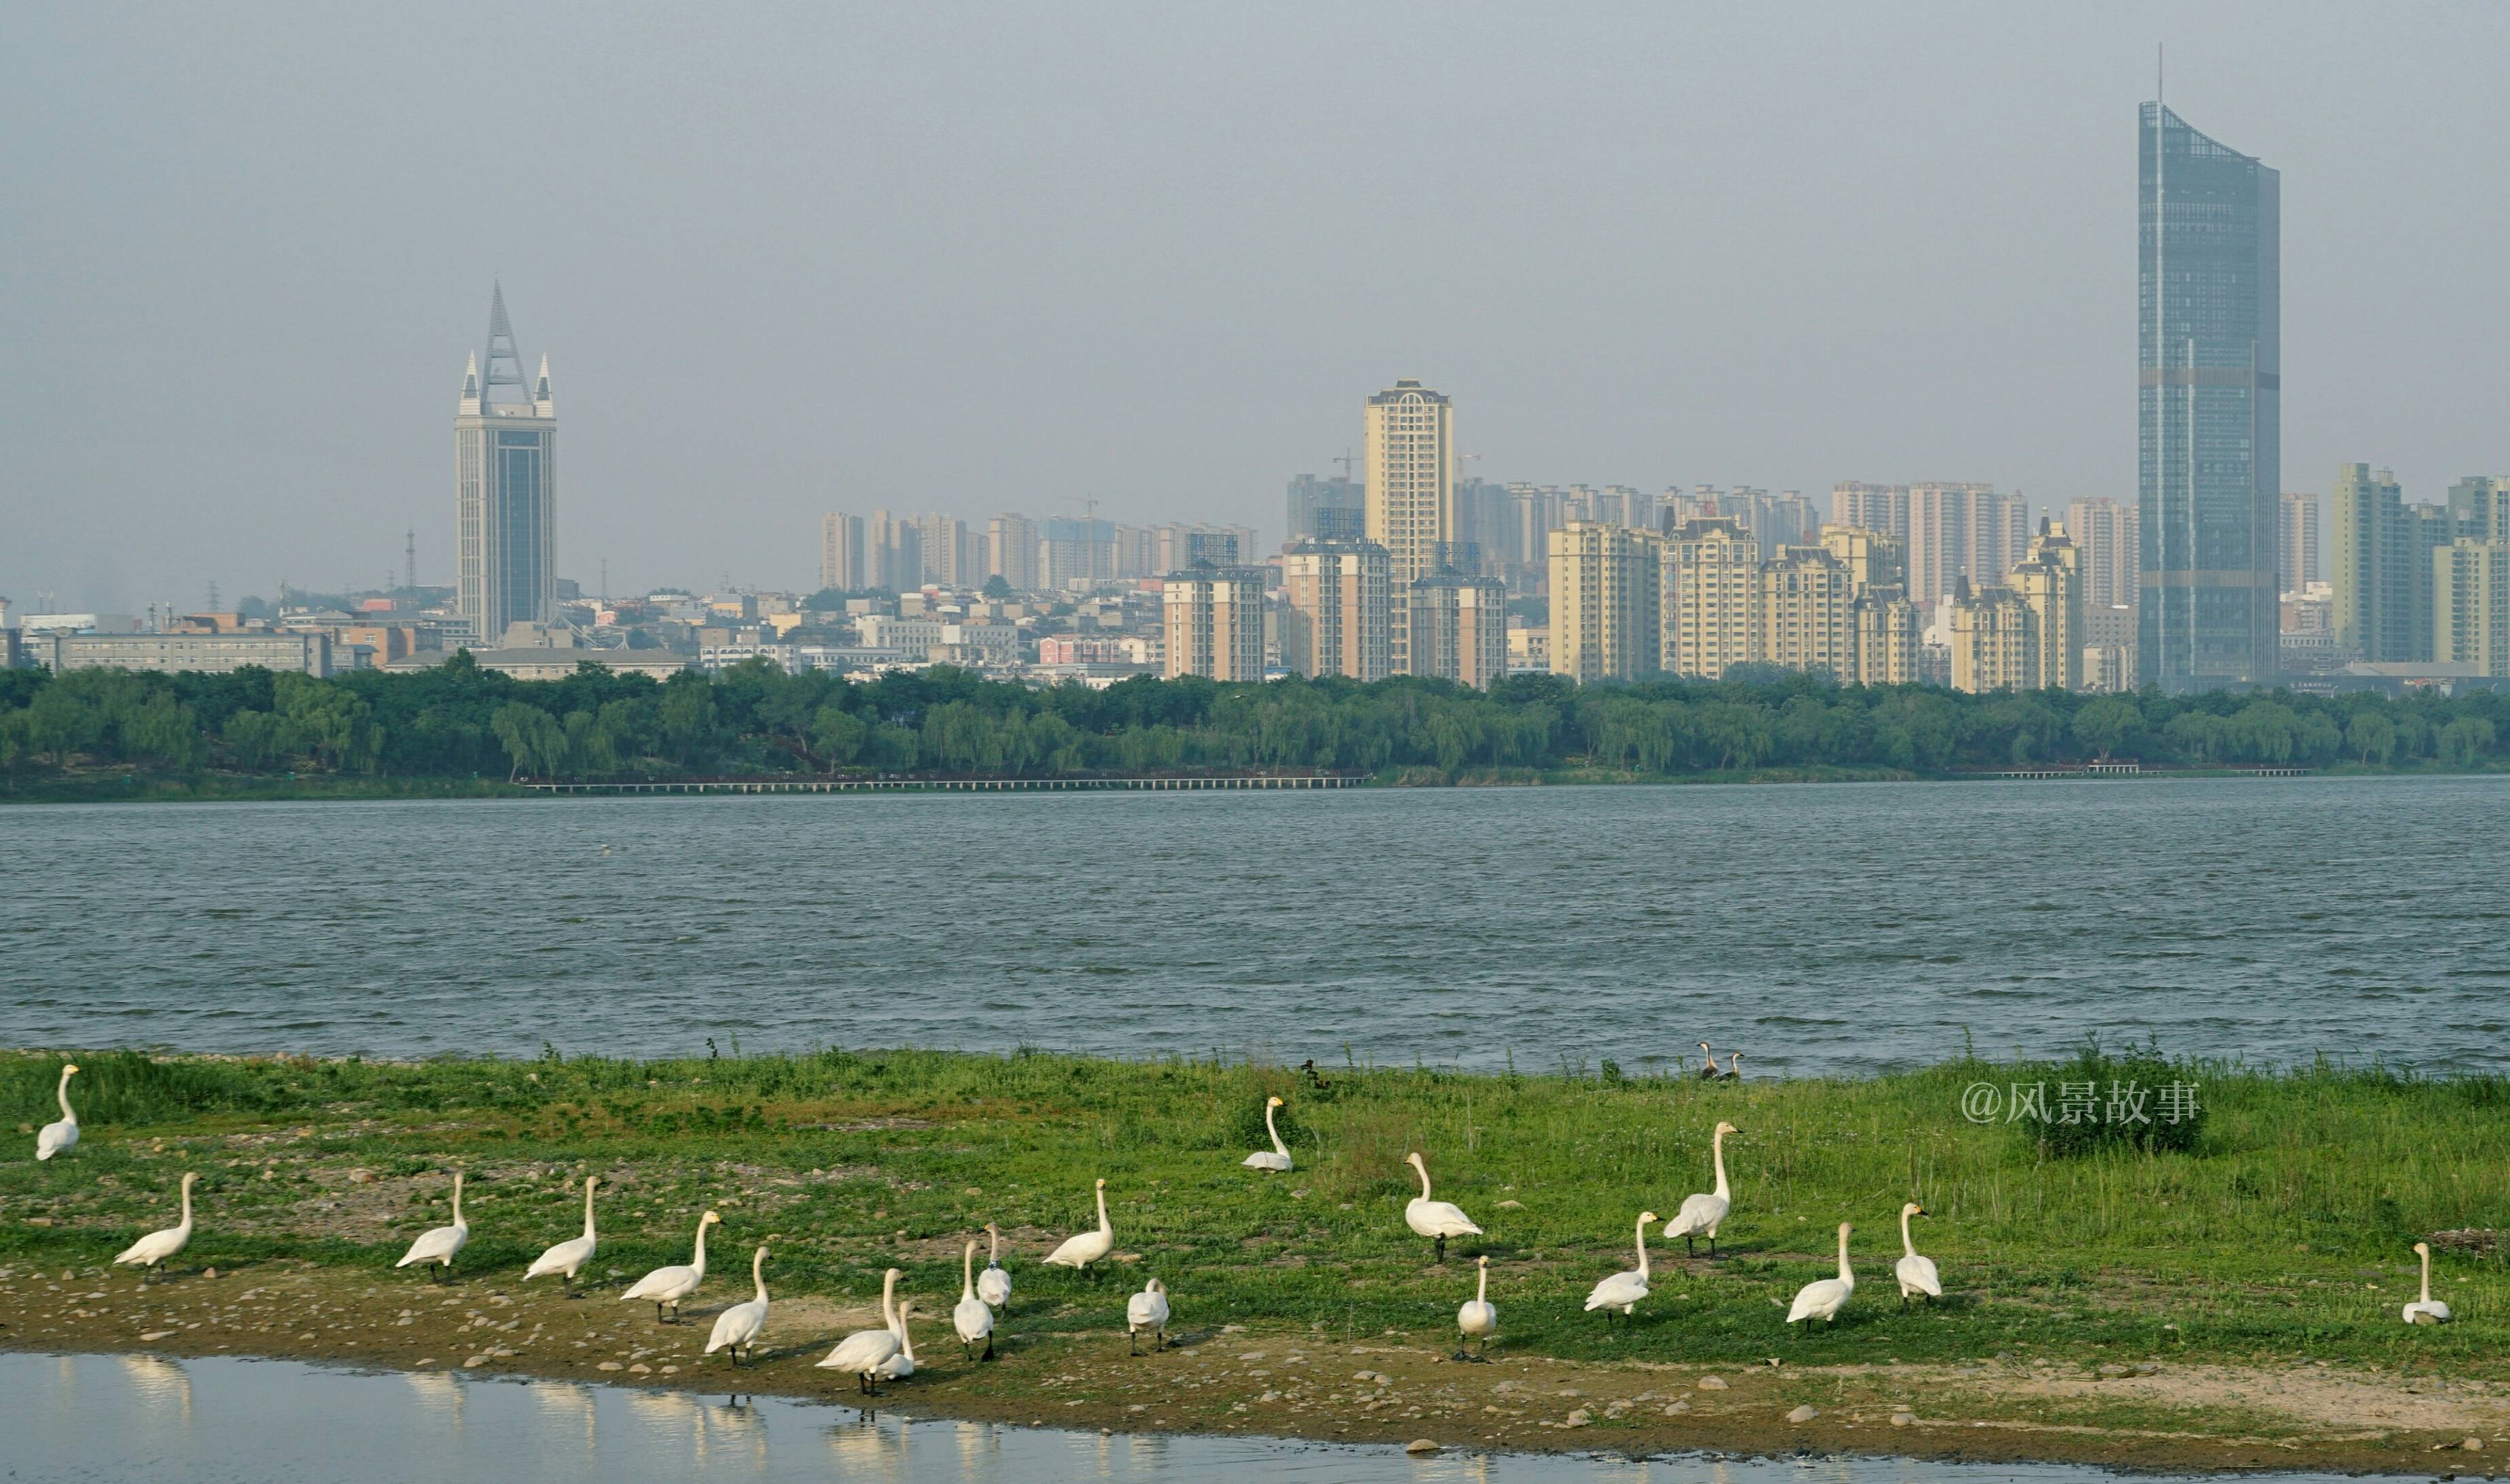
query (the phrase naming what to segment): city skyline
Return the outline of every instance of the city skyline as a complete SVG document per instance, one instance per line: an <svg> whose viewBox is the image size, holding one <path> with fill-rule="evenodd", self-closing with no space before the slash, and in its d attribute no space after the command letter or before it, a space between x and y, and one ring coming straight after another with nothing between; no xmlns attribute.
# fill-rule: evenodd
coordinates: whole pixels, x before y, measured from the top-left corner
<svg viewBox="0 0 2510 1484"><path fill-rule="evenodd" d="M2122 393L2124 117L2150 86L2150 41L2172 43L2172 107L2285 169L2286 485L2323 493L2339 464L2370 459L2423 489L2500 464L2489 430L2510 390L2485 348L2510 326L2482 256L2504 207L2448 167L2485 128L2476 62L2504 32L2491 14L2360 21L2339 13L2008 19L1984 40L1950 12L1767 29L1743 19L1623 16L1608 56L1568 30L1483 12L1440 41L1441 80L1361 96L1340 87L1418 38L1386 19L1279 19L1268 39L1226 19L1179 20L1157 71L1021 20L980 38L936 19L800 25L778 61L742 26L684 37L659 19L617 39L624 56L693 51L780 79L790 64L938 85L972 110L953 134L931 99L901 93L902 150L747 148L758 100L715 120L673 82L640 94L565 69L571 36L457 8L422 28L382 17L326 29L184 18L140 37L68 12L42 16L9 68L22 281L65 291L14 297L18 338L50 351L6 372L25 490L0 556L0 592L102 608L352 580L400 566L402 531L417 528L422 576L452 580L450 537L428 534L444 464L426 405L446 333L492 275L513 285L570 384L569 494L557 519L565 575L626 587L720 579L795 586L813 571L786 531L827 509L1030 508L1087 495L1112 518L1272 523L1279 481L1350 449L1348 397L1413 374L1472 409L1460 452L1464 478L1824 488L1841 479L1989 481L2051 505L2129 493L2134 456ZM1376 186L1348 149L1403 119L1432 143L1430 169L1482 183L1398 222L1360 208ZM434 141L487 97L522 96L517 124L554 173L473 182ZM325 416L282 462L243 456L242 388L298 379L316 366ZM994 389L984 438L935 436L955 390L980 364ZM2336 70L2387 101L2335 120L2292 81ZM852 105L809 100L776 138L857 137ZM390 58L373 89L342 93L320 59L343 45ZM1602 68L1570 107L1496 82L1558 69ZM1692 50L1732 61L1665 97L1640 75ZM186 123L142 152L107 118L173 105ZM946 183L1001 178L1043 164L987 220ZM1201 180L1179 149L1213 127L1243 142ZM1276 176L1312 182L1254 218L1245 187ZM865 206L834 222L785 201L835 195ZM1123 167L1096 178L1058 164L1097 150ZM2395 274L2400 226L2438 221ZM489 33L503 51L493 86L471 65ZM1109 105L1076 113L1074 83L1101 83ZM788 191L805 160L836 190ZM498 222L495 259L476 245L481 216ZM1043 54L1050 88L1012 75ZM478 209L440 212L459 181ZM571 173L621 189L547 188Z"/></svg>

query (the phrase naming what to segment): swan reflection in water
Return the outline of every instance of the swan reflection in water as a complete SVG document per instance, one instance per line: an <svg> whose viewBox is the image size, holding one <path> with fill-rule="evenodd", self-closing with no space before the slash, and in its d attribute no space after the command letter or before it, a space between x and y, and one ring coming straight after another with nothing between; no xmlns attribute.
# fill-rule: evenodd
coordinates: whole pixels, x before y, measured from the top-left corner
<svg viewBox="0 0 2510 1484"><path fill-rule="evenodd" d="M466 1389L453 1373L438 1371L413 1371L401 1373L402 1379L418 1398L420 1412L429 1419L445 1423L458 1434L464 1419Z"/></svg>
<svg viewBox="0 0 2510 1484"><path fill-rule="evenodd" d="M590 1389L578 1384L558 1382L533 1383L529 1389L550 1425L545 1435L553 1443L558 1436L557 1426L571 1421L580 1423L582 1451L588 1465L595 1461L596 1396Z"/></svg>
<svg viewBox="0 0 2510 1484"><path fill-rule="evenodd" d="M911 1478L910 1426L902 1421L884 1424L873 1411L856 1413L856 1421L829 1426L823 1430L830 1453L839 1465L838 1474L851 1483L856 1479L890 1481L904 1484Z"/></svg>
<svg viewBox="0 0 2510 1484"><path fill-rule="evenodd" d="M163 1409L171 1409L175 1419L188 1424L192 1414L192 1393L190 1373L178 1362L148 1354L125 1354L115 1357L133 1393L145 1403L152 1418Z"/></svg>
<svg viewBox="0 0 2510 1484"><path fill-rule="evenodd" d="M628 1406L649 1434L645 1451L658 1453L668 1443L685 1446L688 1465L695 1469L732 1462L745 1456L762 1465L766 1460L768 1441L766 1419L758 1409L740 1397L714 1401L680 1391L631 1389L626 1392Z"/></svg>

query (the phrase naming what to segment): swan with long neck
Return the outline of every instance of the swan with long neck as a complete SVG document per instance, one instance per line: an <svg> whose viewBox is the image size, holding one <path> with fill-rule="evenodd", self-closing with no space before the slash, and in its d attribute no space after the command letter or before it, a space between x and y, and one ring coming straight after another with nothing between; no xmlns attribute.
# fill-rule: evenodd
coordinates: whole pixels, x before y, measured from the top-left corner
<svg viewBox="0 0 2510 1484"><path fill-rule="evenodd" d="M525 1280L550 1274L561 1274L563 1294L570 1299L580 1296L574 1286L576 1276L594 1254L596 1247L593 1197L597 1176L588 1175L585 1181L584 1229L580 1237L553 1244L532 1263L524 1275Z"/></svg>
<svg viewBox="0 0 2510 1484"><path fill-rule="evenodd" d="M1663 1236L1684 1238L1687 1255L1695 1256L1695 1237L1705 1234L1709 1239L1711 1259L1715 1257L1717 1231L1731 1210L1731 1195L1722 1152L1723 1137L1740 1131L1729 1123L1719 1122L1712 1133L1713 1191L1687 1196L1673 1220L1665 1225Z"/></svg>
<svg viewBox="0 0 2510 1484"><path fill-rule="evenodd" d="M1166 1348L1164 1329L1171 1313L1165 1286L1160 1279L1150 1278L1142 1291L1128 1296L1126 1310L1129 1353L1137 1356L1141 1354L1137 1336L1145 1329L1154 1333L1153 1354Z"/></svg>
<svg viewBox="0 0 2510 1484"><path fill-rule="evenodd" d="M1625 1318L1631 1316L1637 1303L1649 1297L1651 1275L1649 1257L1645 1241L1647 1227L1657 1219L1654 1211L1644 1211L1637 1217L1636 1265L1635 1270L1616 1273L1595 1284L1584 1306L1586 1312L1604 1311L1609 1334L1612 1327L1612 1314L1616 1308Z"/></svg>
<svg viewBox="0 0 2510 1484"><path fill-rule="evenodd" d="M69 1079L80 1070L76 1064L70 1063L63 1066L57 1088L57 1099L62 1115L59 1120L47 1124L38 1131L36 1138L36 1158L39 1162L52 1160L57 1154L68 1152L77 1144L80 1132L77 1117L66 1094Z"/></svg>
<svg viewBox="0 0 2510 1484"><path fill-rule="evenodd" d="M893 1267L886 1272L880 1308L881 1327L857 1331L845 1336L816 1366L857 1376L859 1392L876 1395L875 1382L879 1379L881 1367L898 1353L900 1342L894 1304L895 1289L901 1271Z"/></svg>
<svg viewBox="0 0 2510 1484"><path fill-rule="evenodd" d="M909 1317L916 1312L914 1302L910 1299L898 1302L892 1318L892 1327L897 1339L898 1347L896 1354L879 1367L878 1376L880 1380L901 1380L912 1376L916 1370L917 1362L908 1326Z"/></svg>
<svg viewBox="0 0 2510 1484"><path fill-rule="evenodd" d="M1489 1257L1480 1254L1477 1258L1477 1285L1475 1298L1460 1306L1456 1319L1463 1339L1476 1342L1475 1352L1468 1356L1461 1345L1455 1358L1478 1362L1483 1360L1488 1339L1497 1331L1498 1319L1496 1308L1487 1299Z"/></svg>
<svg viewBox="0 0 2510 1484"><path fill-rule="evenodd" d="M989 1222L984 1229L989 1237L989 1264L976 1278L976 1293L991 1307L998 1311L1005 1311L1013 1290L1008 1273L1001 1267L999 1261L1001 1239L998 1226Z"/></svg>
<svg viewBox="0 0 2510 1484"><path fill-rule="evenodd" d="M1113 1249L1114 1236L1107 1211L1104 1177L1094 1182L1098 1224L1095 1230L1083 1232L1068 1239L1044 1259L1046 1264L1095 1272L1092 1265L1106 1258Z"/></svg>
<svg viewBox="0 0 2510 1484"><path fill-rule="evenodd" d="M1241 1162L1244 1167L1274 1172L1289 1172L1293 1168L1291 1156L1277 1130L1274 1121L1274 1110L1284 1105L1283 1099L1275 1095L1268 1098L1265 1110L1266 1130L1273 1145L1273 1150L1252 1152Z"/></svg>
<svg viewBox="0 0 2510 1484"><path fill-rule="evenodd" d="M452 1224L428 1230L415 1239L396 1268L418 1264L435 1264L430 1281L441 1281L448 1274L455 1257L467 1243L471 1230L462 1213L463 1171L457 1170L454 1175L451 1204Z"/></svg>
<svg viewBox="0 0 2510 1484"><path fill-rule="evenodd" d="M1786 1320L1788 1324L1818 1318L1833 1322L1853 1292L1855 1281L1848 1256L1848 1241L1852 1226L1843 1222L1839 1228L1839 1269L1837 1277L1807 1283L1796 1294Z"/></svg>
<svg viewBox="0 0 2510 1484"><path fill-rule="evenodd" d="M1919 1203L1909 1202L1902 1207L1900 1221L1904 1243L1904 1254L1895 1265L1895 1273L1904 1309L1913 1295L1922 1295L1931 1301L1942 1298L1940 1279L1935 1262L1916 1250L1910 1229L1910 1221L1913 1216L1930 1215Z"/></svg>
<svg viewBox="0 0 2510 1484"><path fill-rule="evenodd" d="M1454 1204L1433 1200L1430 1181L1424 1157L1417 1151L1407 1154L1406 1162L1414 1168L1422 1184L1422 1194L1409 1202L1405 1209L1405 1222L1416 1234L1433 1239L1436 1262L1444 1263L1446 1241L1451 1237L1481 1236L1484 1231Z"/></svg>
<svg viewBox="0 0 2510 1484"><path fill-rule="evenodd" d="M1739 1052L1730 1053L1730 1063L1727 1069L1717 1075L1716 1080L1723 1082L1739 1081Z"/></svg>
<svg viewBox="0 0 2510 1484"><path fill-rule="evenodd" d="M680 1304L698 1291L704 1280L706 1270L705 1239L707 1227L720 1222L719 1212L710 1208L703 1213L698 1224L693 1260L690 1264L661 1267L651 1271L622 1294L622 1299L648 1301L655 1304L657 1322L678 1323ZM665 1321L663 1308L669 1305L670 1318Z"/></svg>
<svg viewBox="0 0 2510 1484"><path fill-rule="evenodd" d="M755 1250L753 1258L754 1297L749 1301L728 1307L718 1316L703 1354L709 1354L728 1349L733 1365L742 1365L742 1351L747 1350L754 1361L757 1340L763 1330L770 1307L768 1291L763 1281L763 1262L770 1249L762 1243Z"/></svg>
<svg viewBox="0 0 2510 1484"><path fill-rule="evenodd" d="M2430 1284L2431 1256L2428 1243L2416 1243L2414 1248L2421 1262L2421 1281L2418 1301L2405 1306L2402 1311L2403 1321L2410 1324L2435 1324L2452 1322L2453 1314L2447 1303L2432 1299Z"/></svg>
<svg viewBox="0 0 2510 1484"><path fill-rule="evenodd" d="M1703 1040L1697 1044L1703 1052L1704 1064L1696 1075L1701 1080L1713 1080L1719 1076L1719 1070L1709 1043Z"/></svg>
<svg viewBox="0 0 2510 1484"><path fill-rule="evenodd" d="M197 1172L185 1172L180 1183L180 1218L175 1226L152 1232L142 1237L112 1260L116 1265L135 1265L141 1267L143 1283L167 1261L178 1253L188 1244L194 1230L192 1188L199 1178Z"/></svg>
<svg viewBox="0 0 2510 1484"><path fill-rule="evenodd" d="M952 1312L953 1325L963 1345L963 1354L976 1359L989 1360L994 1358L992 1335L994 1324L993 1311L976 1290L972 1263L976 1244L970 1240L965 1243L963 1255L963 1293ZM985 1348L981 1356L972 1356L973 1346L981 1340Z"/></svg>

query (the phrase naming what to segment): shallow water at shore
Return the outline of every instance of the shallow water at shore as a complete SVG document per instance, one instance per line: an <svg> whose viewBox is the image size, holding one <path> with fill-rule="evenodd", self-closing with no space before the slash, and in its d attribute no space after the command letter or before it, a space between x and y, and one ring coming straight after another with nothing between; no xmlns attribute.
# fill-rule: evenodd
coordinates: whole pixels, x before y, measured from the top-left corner
<svg viewBox="0 0 2510 1484"><path fill-rule="evenodd" d="M1451 1452L1416 1459L1396 1449L1183 1434L1110 1434L933 1420L791 1401L545 1382L473 1381L451 1373L380 1373L245 1359L0 1353L0 1415L10 1422L0 1478L188 1484L285 1484L322 1480L420 1481L513 1478L631 1484L698 1478L881 1481L885 1484L1114 1484L1227 1475L1253 1484L1771 1484L1782 1479L1806 1484L2087 1484L2119 1476L2084 1466L2042 1465L1944 1465L1887 1458L1644 1459ZM2275 1472L2248 1477L2296 1484L2354 1476Z"/></svg>
<svg viewBox="0 0 2510 1484"><path fill-rule="evenodd" d="M1854 1072L1942 1060L1971 1037L1982 1055L2065 1053L2092 1033L2203 1055L2288 1061L2325 1053L2439 1072L2510 1069L2501 881L2510 875L2510 780L2466 778L1382 791L1342 794L675 798L510 802L19 806L0 812L14 875L0 917L0 1044L424 1057L448 1053L670 1055L883 1045L1304 1057L1542 1068L1613 1058L1633 1072L1664 1064L1699 1039L1743 1048L1745 1074Z"/></svg>

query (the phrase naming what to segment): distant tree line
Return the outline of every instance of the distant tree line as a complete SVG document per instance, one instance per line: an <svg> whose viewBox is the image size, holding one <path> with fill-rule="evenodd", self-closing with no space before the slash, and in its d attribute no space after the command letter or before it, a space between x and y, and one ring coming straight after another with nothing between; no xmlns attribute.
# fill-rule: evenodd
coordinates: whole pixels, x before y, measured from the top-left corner
<svg viewBox="0 0 2510 1484"><path fill-rule="evenodd" d="M425 672L358 671L327 680L260 671L165 676L103 670L0 672L0 769L17 776L109 765L177 774L314 772L391 777L575 779L847 772L1035 775L1282 768L1445 774L1575 768L1649 776L1815 768L1881 769L1922 775L2109 758L2178 766L2332 765L2483 767L2504 761L2510 695L2314 698L2286 692L2097 696L2055 691L1977 696L1917 686L1842 687L1819 676L1760 672L1727 680L1577 687L1550 676L1512 678L1486 693L1429 680L1291 680L1259 685L1137 678L1095 691L1075 684L1037 689L941 666L857 684L819 671L789 676L764 661L657 682L586 663L564 680L527 683L482 670L466 653Z"/></svg>

